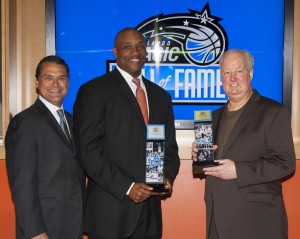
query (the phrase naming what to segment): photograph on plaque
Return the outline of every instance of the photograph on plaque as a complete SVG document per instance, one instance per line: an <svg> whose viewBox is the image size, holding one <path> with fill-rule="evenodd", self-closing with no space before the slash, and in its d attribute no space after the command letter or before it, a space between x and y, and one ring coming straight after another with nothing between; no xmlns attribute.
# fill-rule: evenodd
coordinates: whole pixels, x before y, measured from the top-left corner
<svg viewBox="0 0 300 239"><path fill-rule="evenodd" d="M194 123L195 137L195 141L197 145L198 150L197 157L197 162L214 161L213 144L212 126L211 122L196 122Z"/></svg>
<svg viewBox="0 0 300 239"><path fill-rule="evenodd" d="M197 157L195 161L193 161L192 168L194 175L203 175L204 173L203 169L206 167L214 166L218 165L218 162L214 162L213 138L212 123L212 115L210 110L205 110L201 111L194 111L194 124L195 142L198 150L197 153Z"/></svg>
<svg viewBox="0 0 300 239"><path fill-rule="evenodd" d="M145 182L148 184L164 184L164 160L165 146L165 142L157 141L154 141L150 142L146 142L146 173Z"/></svg>

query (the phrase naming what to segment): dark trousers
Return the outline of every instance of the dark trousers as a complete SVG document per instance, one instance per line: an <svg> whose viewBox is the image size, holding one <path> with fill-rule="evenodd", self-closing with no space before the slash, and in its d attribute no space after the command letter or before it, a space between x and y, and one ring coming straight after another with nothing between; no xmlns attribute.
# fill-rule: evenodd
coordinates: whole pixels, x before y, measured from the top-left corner
<svg viewBox="0 0 300 239"><path fill-rule="evenodd" d="M219 239L219 237L217 231L214 217L214 213L212 211L211 221L209 230L208 239Z"/></svg>
<svg viewBox="0 0 300 239"><path fill-rule="evenodd" d="M155 236L149 235L148 230L149 221L147 215L147 210L149 210L148 205L148 203L144 203L142 211L136 228L132 235L128 237L118 238L109 238L97 237L93 235L88 235L88 239L161 239L161 237L159 236Z"/></svg>

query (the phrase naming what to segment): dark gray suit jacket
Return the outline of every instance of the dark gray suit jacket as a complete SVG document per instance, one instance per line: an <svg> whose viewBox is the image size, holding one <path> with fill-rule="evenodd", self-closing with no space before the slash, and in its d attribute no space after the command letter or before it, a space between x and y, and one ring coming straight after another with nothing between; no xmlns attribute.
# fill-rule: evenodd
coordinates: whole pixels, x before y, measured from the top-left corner
<svg viewBox="0 0 300 239"><path fill-rule="evenodd" d="M224 180L213 177L206 177L205 199L207 208L207 230L208 232L213 212L218 233L220 238L231 239L284 239L287 235L287 217L283 199L281 182L283 178L291 174L295 168L295 155L291 127L290 113L284 106L270 99L263 97L255 91L253 95L245 106L223 149L223 155L218 156L221 159L230 159L235 162L237 174L237 179L233 180ZM213 113L213 130L216 141L218 135L218 130L224 109L228 106L226 105Z"/></svg>
<svg viewBox="0 0 300 239"><path fill-rule="evenodd" d="M82 229L83 193L85 181L85 177L83 172L75 158L75 153L74 146L70 145L53 115L38 98L35 103L30 107L17 115L11 120L6 135L5 142L7 171L16 213L17 234L17 238L30 238L46 231L50 239L76 239L82 237ZM66 114L69 126L72 127L71 116Z"/></svg>
<svg viewBox="0 0 300 239"><path fill-rule="evenodd" d="M79 159L89 178L86 205L84 216L84 228L86 232L105 238L120 238L129 236L135 230L144 203L137 204L131 201L126 193L132 182L145 182L146 140L146 129L140 108L135 97L127 83L117 69L101 77L84 84L79 90L74 107L74 137ZM149 124L165 124L166 132L165 157L165 175L172 183L178 172L180 163L178 155L178 149L176 141L172 106L169 94L156 84L144 79L147 92L149 107ZM160 197L151 197L147 202L150 209L147 216L151 223L151 233L156 236L161 236L162 225Z"/></svg>

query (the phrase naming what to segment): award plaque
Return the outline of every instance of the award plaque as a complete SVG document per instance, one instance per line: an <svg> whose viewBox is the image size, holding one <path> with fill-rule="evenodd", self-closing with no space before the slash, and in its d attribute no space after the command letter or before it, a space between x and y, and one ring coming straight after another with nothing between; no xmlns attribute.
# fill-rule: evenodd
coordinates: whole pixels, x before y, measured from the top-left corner
<svg viewBox="0 0 300 239"><path fill-rule="evenodd" d="M218 165L218 163L214 161L213 141L212 126L212 118L211 111L209 110L204 110L202 111L195 111L194 114L194 126L195 140L197 147L198 150L197 155L197 160L193 162L192 169L193 167L193 174L195 175L199 175L204 174L203 169L205 167L214 166Z"/></svg>
<svg viewBox="0 0 300 239"><path fill-rule="evenodd" d="M147 124L147 131L146 154L146 166L145 183L154 188L154 192L167 192L170 190L167 188L165 188L164 179L164 166L165 144L165 125L155 125Z"/></svg>

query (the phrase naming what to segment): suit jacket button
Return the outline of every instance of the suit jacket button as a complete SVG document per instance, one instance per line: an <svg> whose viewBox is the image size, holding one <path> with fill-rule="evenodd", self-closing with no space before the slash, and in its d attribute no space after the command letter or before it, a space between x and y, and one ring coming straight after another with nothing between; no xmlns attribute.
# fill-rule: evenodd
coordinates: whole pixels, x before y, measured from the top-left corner
<svg viewBox="0 0 300 239"><path fill-rule="evenodd" d="M22 235L23 236L25 236L24 229L21 227L19 228Z"/></svg>

